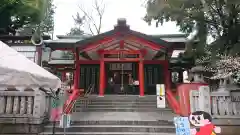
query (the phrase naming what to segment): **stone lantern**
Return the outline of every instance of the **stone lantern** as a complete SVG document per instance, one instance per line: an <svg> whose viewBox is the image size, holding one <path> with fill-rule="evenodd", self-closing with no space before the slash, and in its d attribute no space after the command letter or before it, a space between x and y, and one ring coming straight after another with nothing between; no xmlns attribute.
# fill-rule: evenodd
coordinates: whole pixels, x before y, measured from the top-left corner
<svg viewBox="0 0 240 135"><path fill-rule="evenodd" d="M226 91L237 90L239 89L237 85L235 85L233 80L232 73L227 73L223 71L219 70L217 74L215 76L211 77L211 79L218 80L219 80L219 86L217 90L217 91L221 92Z"/></svg>
<svg viewBox="0 0 240 135"><path fill-rule="evenodd" d="M204 72L205 71L203 66L196 66L192 68L191 67L190 73L192 76L194 84L195 83L205 83L203 74Z"/></svg>

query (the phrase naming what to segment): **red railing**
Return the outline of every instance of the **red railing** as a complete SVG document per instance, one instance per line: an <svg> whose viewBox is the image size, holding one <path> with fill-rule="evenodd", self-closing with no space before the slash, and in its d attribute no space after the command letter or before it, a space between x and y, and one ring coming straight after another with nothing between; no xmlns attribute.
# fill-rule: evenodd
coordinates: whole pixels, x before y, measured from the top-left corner
<svg viewBox="0 0 240 135"><path fill-rule="evenodd" d="M86 92L85 93L83 89L74 89L69 91L70 95L66 101L63 107L63 112L64 114L68 114L71 113L72 110L75 104L77 99L80 97L86 97L84 96L89 95L93 92L94 86L94 84L91 84L88 88Z"/></svg>

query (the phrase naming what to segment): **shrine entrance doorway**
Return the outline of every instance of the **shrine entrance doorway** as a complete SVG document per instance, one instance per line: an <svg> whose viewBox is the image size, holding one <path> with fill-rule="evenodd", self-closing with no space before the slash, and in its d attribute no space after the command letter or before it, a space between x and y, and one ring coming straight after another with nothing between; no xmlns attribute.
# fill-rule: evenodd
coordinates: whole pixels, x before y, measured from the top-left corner
<svg viewBox="0 0 240 135"><path fill-rule="evenodd" d="M138 76L138 69L137 65L139 65L135 62L113 62L109 63L106 63L106 79L107 81L106 94L124 94L139 95Z"/></svg>

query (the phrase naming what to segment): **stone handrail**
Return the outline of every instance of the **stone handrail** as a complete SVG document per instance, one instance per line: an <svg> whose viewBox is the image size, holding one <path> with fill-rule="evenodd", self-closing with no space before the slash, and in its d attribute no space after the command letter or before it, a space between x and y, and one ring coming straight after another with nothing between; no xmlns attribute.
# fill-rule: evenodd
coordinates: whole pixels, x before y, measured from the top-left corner
<svg viewBox="0 0 240 135"><path fill-rule="evenodd" d="M41 123L44 118L46 115L50 110L49 106L50 100L50 99L44 92L38 91L26 91L22 92L18 91L0 91L0 123L26 123L37 124Z"/></svg>
<svg viewBox="0 0 240 135"><path fill-rule="evenodd" d="M224 91L220 92L210 92L210 103L209 108L211 115L215 118L240 118L240 102L232 102L231 100L230 93L227 91ZM192 112L199 110L202 110L201 106L204 106L202 101L200 101L199 95L200 97L200 92L198 91L191 91L190 93L191 111Z"/></svg>

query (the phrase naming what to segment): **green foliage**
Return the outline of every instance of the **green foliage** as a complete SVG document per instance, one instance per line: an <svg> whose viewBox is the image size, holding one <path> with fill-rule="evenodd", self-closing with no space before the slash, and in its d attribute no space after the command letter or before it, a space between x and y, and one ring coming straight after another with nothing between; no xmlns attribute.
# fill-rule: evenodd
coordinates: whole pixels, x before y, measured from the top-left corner
<svg viewBox="0 0 240 135"><path fill-rule="evenodd" d="M66 34L69 35L84 35L84 30L83 32L82 27L86 20L85 21L85 16L80 16L79 12L78 14L77 12L76 16L73 17L75 23L75 27L71 28L69 33Z"/></svg>
<svg viewBox="0 0 240 135"><path fill-rule="evenodd" d="M1 0L0 3L0 34L10 34L15 35L17 29L24 27L22 26L31 25L37 25L44 21L46 25L44 25L43 31L52 31L53 29L53 13L54 13L53 9L52 0Z"/></svg>
<svg viewBox="0 0 240 135"><path fill-rule="evenodd" d="M50 33L48 32L53 32L54 30L54 16L55 10L54 12L55 6L53 4L53 0L49 0L48 6L47 9L47 13L42 23L41 31L43 32Z"/></svg>
<svg viewBox="0 0 240 135"><path fill-rule="evenodd" d="M68 35L75 36L84 35L84 31L82 30L80 29L82 28L76 27L72 28L71 28L69 33L66 34Z"/></svg>
<svg viewBox="0 0 240 135"><path fill-rule="evenodd" d="M217 53L234 55L239 53L240 49L238 45L239 44L240 26L240 1L236 0L149 0L147 4L147 14L144 19L144 20L150 24L154 20L156 21L156 25L161 24L165 21L175 21L180 28L181 31L188 34L192 33L193 31L197 31L196 37L199 41L198 45L194 45L196 46L190 48L197 51L192 54L198 52L201 56L205 51L207 35L215 39L215 41L210 47L209 51L215 54Z"/></svg>

